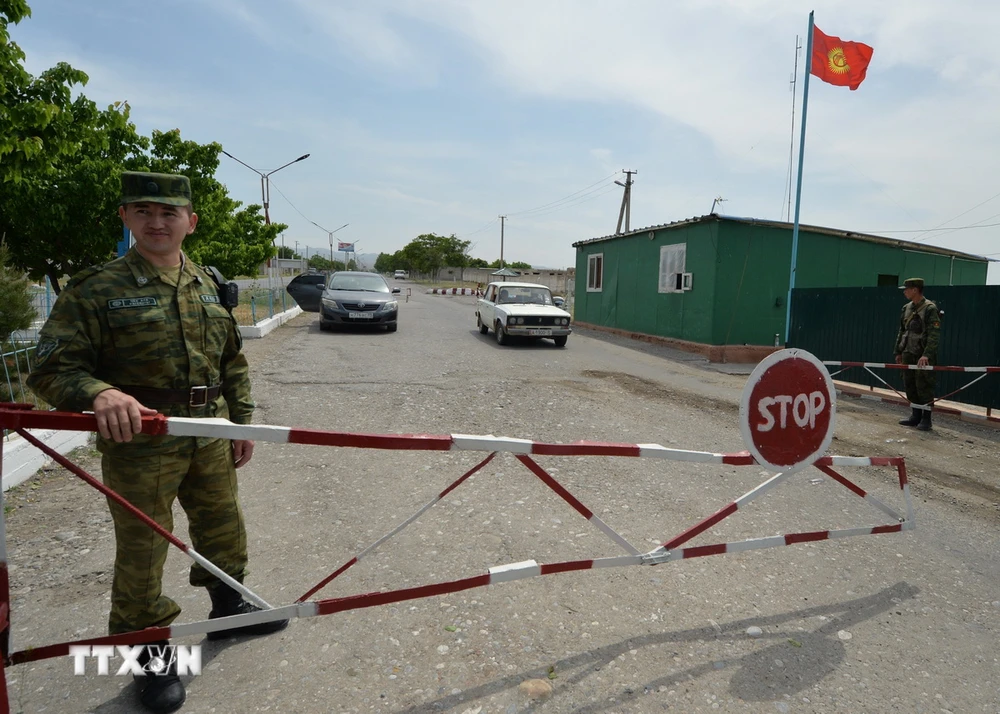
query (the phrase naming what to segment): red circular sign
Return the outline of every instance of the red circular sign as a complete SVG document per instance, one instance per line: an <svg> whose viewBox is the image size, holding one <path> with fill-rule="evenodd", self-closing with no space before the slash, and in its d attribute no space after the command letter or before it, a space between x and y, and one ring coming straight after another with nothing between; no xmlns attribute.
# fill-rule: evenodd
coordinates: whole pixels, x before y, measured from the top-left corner
<svg viewBox="0 0 1000 714"><path fill-rule="evenodd" d="M812 463L824 454L832 439L835 419L836 401L833 383L825 366L813 354L797 349L788 349L774 353L763 360L752 373L742 395L740 411L740 427L745 443L759 463L771 470L783 472L795 471Z"/></svg>

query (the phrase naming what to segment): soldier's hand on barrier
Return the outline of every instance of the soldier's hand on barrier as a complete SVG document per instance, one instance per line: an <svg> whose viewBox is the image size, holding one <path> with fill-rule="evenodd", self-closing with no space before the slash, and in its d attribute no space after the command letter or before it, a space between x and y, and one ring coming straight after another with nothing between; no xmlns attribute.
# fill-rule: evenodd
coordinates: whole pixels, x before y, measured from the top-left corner
<svg viewBox="0 0 1000 714"><path fill-rule="evenodd" d="M922 367L924 366L928 366L929 362L928 358L925 356L921 356L918 360L917 365Z"/></svg>
<svg viewBox="0 0 1000 714"><path fill-rule="evenodd" d="M896 354L898 355L895 355L895 363L898 364L902 364L902 357L900 354Z"/></svg>
<svg viewBox="0 0 1000 714"><path fill-rule="evenodd" d="M235 467L239 468L248 463L252 456L254 448L254 441L250 440L232 440Z"/></svg>
<svg viewBox="0 0 1000 714"><path fill-rule="evenodd" d="M105 438L112 439L117 442L129 442L134 434L140 433L142 428L141 417L157 414L157 410L146 407L140 403L133 397L115 389L108 389L98 394L93 403L93 410L97 419L99 433Z"/></svg>

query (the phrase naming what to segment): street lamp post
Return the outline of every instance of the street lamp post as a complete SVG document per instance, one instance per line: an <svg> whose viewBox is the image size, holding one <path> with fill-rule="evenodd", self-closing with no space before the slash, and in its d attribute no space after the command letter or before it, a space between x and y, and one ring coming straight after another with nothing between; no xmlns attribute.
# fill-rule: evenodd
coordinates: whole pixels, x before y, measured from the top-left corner
<svg viewBox="0 0 1000 714"><path fill-rule="evenodd" d="M269 214L269 176L293 164L308 158L310 154L305 154L271 171L265 173L258 170L222 149L223 154L236 161L260 176L261 182L262 199L265 221L265 225L271 225ZM268 287L271 291L271 285L273 265L271 260L269 260L268 281Z"/></svg>
<svg viewBox="0 0 1000 714"><path fill-rule="evenodd" d="M328 233L330 248L330 256L331 268L334 261L333 235L340 230L348 226L349 224L345 224L336 229L331 231L326 229L314 221L309 221L315 226Z"/></svg>

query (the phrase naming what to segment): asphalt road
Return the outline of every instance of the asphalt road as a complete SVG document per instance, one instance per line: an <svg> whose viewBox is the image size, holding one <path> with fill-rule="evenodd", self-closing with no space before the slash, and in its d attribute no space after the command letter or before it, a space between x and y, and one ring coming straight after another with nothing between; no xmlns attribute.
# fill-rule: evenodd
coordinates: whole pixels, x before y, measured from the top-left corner
<svg viewBox="0 0 1000 714"><path fill-rule="evenodd" d="M899 415L880 405L841 400L833 453L868 456L906 455L917 509L917 529L909 533L820 542L664 564L559 574L300 621L277 636L204 646L204 674L188 680L188 712L351 712L493 714L523 712L1000 712L1000 571L997 564L997 432L941 419L930 436L894 426ZM429 296L410 282L397 281L403 289L398 333L319 332L316 314L303 314L262 340L247 342L260 423L365 433L488 434L554 442L601 440L720 452L741 451L736 409L745 378L703 368L698 358L575 333L563 350L546 341L500 347L476 330L472 298ZM260 443L240 482L251 541L250 586L274 604L287 604L415 512L482 459L485 453L357 450ZM500 455L406 529L371 552L318 594L327 598L414 586L478 575L487 568L532 559L542 563L622 554L621 548L569 507L512 456ZM608 457L538 457L538 462L592 511L641 550L654 548L765 480L762 469ZM107 570L114 548L102 501L62 489L72 539L55 542L20 511L11 524L16 647L103 632L108 586L88 576ZM884 524L885 516L814 469L804 472L691 542L691 546L792 532ZM125 678L73 675L69 660L55 659L10 669L13 712L132 712L133 687ZM171 553L166 587L185 608L181 621L201 620L209 609L206 595L187 586L185 556ZM895 507L903 507L893 472L846 467L842 472Z"/></svg>

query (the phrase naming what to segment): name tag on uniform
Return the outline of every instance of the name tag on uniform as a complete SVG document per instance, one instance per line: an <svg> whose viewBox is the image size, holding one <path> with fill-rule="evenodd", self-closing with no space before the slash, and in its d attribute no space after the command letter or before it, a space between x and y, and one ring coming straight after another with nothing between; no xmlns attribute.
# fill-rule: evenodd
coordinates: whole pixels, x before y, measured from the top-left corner
<svg viewBox="0 0 1000 714"><path fill-rule="evenodd" d="M153 297L142 297L140 298L135 298L113 299L108 301L107 305L109 310L131 308L158 306L157 298Z"/></svg>
<svg viewBox="0 0 1000 714"><path fill-rule="evenodd" d="M201 294L200 298L203 303L208 303L219 304L220 302L218 295Z"/></svg>

